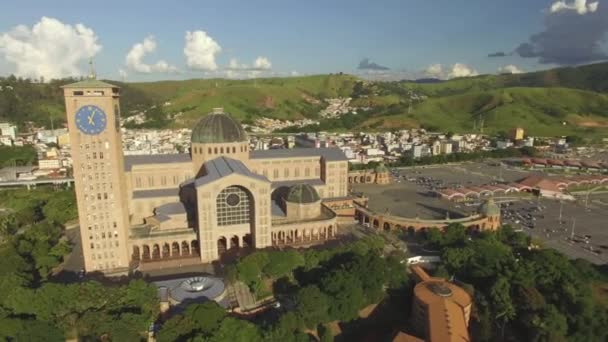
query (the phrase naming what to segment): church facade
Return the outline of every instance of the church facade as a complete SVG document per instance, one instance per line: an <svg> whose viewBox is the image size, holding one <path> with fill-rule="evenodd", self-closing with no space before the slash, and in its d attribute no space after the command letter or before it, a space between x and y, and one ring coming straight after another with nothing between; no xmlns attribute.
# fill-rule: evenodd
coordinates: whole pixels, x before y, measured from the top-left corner
<svg viewBox="0 0 608 342"><path fill-rule="evenodd" d="M335 238L340 217L352 208L352 201L348 196L348 162L341 150L336 148L312 148L251 151L246 133L238 122L219 107L202 117L193 128L190 154L123 156L120 126L119 88L104 82L91 79L64 86L64 92L72 152L81 237L86 271L123 272L143 263L182 258L204 263L218 260L223 253L232 248L248 247L259 248L286 245L309 245Z"/></svg>

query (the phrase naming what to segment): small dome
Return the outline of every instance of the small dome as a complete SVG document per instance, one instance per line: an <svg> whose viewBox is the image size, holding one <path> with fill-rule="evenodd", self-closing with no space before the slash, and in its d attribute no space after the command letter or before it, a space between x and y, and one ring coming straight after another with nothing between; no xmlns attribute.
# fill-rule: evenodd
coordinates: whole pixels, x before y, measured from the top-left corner
<svg viewBox="0 0 608 342"><path fill-rule="evenodd" d="M286 201L294 203L298 203L303 204L316 202L320 200L320 197L315 189L311 185L302 183L303 184L297 184L291 187L290 188L288 193L286 197Z"/></svg>
<svg viewBox="0 0 608 342"><path fill-rule="evenodd" d="M490 198L478 208L481 215L488 216L499 216L501 213L500 207L496 204L492 198Z"/></svg>
<svg viewBox="0 0 608 342"><path fill-rule="evenodd" d="M388 170L384 164L384 163L381 162L376 166L375 171L377 173L381 173L388 172Z"/></svg>
<svg viewBox="0 0 608 342"><path fill-rule="evenodd" d="M214 108L213 112L208 114L199 120L192 130L191 143L222 143L243 142L247 141L247 135L239 122L238 122L228 114L224 112L222 108Z"/></svg>

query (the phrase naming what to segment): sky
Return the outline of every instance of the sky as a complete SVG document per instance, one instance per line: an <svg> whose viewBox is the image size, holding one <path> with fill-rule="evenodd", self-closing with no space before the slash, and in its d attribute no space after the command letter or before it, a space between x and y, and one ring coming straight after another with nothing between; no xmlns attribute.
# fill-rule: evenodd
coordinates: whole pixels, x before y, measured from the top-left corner
<svg viewBox="0 0 608 342"><path fill-rule="evenodd" d="M4 3L0 12L0 77L12 74L25 77L50 79L88 74L88 62L92 56L98 78L132 81L221 77L234 78L301 75L344 72L372 78L398 79L431 77L444 79L505 72L517 73L568 65L586 64L607 59L608 0L450 0L321 1L313 0L205 1L107 0L101 1L21 0Z"/></svg>

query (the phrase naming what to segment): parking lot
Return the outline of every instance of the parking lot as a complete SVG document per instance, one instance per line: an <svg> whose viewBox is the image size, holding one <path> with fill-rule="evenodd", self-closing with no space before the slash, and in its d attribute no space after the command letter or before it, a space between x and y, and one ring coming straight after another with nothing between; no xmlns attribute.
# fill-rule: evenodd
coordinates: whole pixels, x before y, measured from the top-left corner
<svg viewBox="0 0 608 342"><path fill-rule="evenodd" d="M409 217L419 217L423 219L444 219L448 211L451 219L476 212L478 206L484 199L461 203L455 203L432 196L433 191L442 189L484 185L501 181L506 182L513 182L528 176L528 172L509 168L493 162L457 164L397 169L391 170L393 181L391 185L359 184L353 185L353 190L364 194L370 198L369 207L376 212L387 212L394 215ZM604 263L608 261L608 193L591 195L586 209L585 198L581 197L575 202L560 202L547 199L538 199L527 194L508 197L514 204L502 203L503 223L512 225L513 227L541 240L548 246L555 248L573 258L584 258L595 263ZM496 198L497 202L504 202L502 198Z"/></svg>

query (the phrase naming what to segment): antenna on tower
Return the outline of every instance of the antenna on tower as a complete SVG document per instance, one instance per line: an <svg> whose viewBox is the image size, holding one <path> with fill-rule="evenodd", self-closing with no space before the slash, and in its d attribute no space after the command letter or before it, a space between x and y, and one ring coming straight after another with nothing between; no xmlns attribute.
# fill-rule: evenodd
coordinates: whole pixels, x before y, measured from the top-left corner
<svg viewBox="0 0 608 342"><path fill-rule="evenodd" d="M89 79L93 79L92 80L96 79L97 76L95 71L93 61L93 57L90 57L89 63L90 67Z"/></svg>

